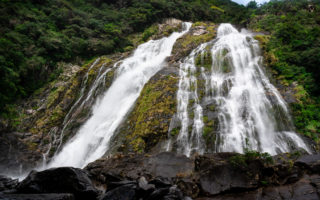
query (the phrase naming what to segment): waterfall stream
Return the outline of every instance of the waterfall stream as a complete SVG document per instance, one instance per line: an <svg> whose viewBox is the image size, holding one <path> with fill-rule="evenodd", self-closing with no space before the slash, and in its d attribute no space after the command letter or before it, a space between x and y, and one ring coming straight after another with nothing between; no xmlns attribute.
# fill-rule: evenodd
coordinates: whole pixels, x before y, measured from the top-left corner
<svg viewBox="0 0 320 200"><path fill-rule="evenodd" d="M92 116L82 126L73 138L65 144L61 151L56 154L45 168L66 166L83 167L89 163L101 157L105 153L108 148L110 140L114 132L126 115L138 97L143 87L150 78L164 66L165 58L170 56L175 41L190 29L192 23L184 23L184 29L181 33L176 32L172 33L169 37L165 37L161 39L148 41L137 48L132 56L125 59L117 66L116 76L111 86L101 97L97 99L92 109Z"/></svg>
<svg viewBox="0 0 320 200"><path fill-rule="evenodd" d="M181 124L179 134L174 143L172 138L169 140L167 150L173 149L188 156L193 153L214 152L242 152L246 149L250 149L269 153L273 155L278 153L287 152L300 148L310 151L304 142L294 131L287 105L277 90L270 82L262 66L262 58L258 42L246 31L238 32L231 24L221 24L218 29L217 39L199 46L180 64L180 74L179 89L177 95L177 116ZM204 114L204 106L208 111Z"/></svg>

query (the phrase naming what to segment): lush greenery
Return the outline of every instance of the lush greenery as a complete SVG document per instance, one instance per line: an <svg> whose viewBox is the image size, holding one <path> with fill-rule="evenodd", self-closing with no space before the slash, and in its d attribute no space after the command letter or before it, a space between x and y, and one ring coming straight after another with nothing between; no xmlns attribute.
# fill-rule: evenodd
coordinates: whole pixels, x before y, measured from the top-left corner
<svg viewBox="0 0 320 200"><path fill-rule="evenodd" d="M246 148L244 152L244 154L240 154L230 157L229 161L233 166L238 167L247 167L248 162L259 159L259 160L263 161L267 164L271 164L274 162L272 156L268 153L261 153L257 151L251 150Z"/></svg>
<svg viewBox="0 0 320 200"><path fill-rule="evenodd" d="M235 23L243 23L245 19L246 8L228 0L190 0L186 1L178 0L110 0L106 1L100 0L36 0L22 1L0 0L0 15L0 72L1 76L0 85L0 112L3 112L7 105L20 98L26 97L49 81L55 79L62 69L57 68L56 63L60 61L78 63L96 56L132 49L132 44L127 36L132 33L142 31L148 26L165 18L173 17L185 20L208 20L216 22L229 21Z"/></svg>
<svg viewBox="0 0 320 200"><path fill-rule="evenodd" d="M319 98L320 92L320 6L319 0L272 0L258 8L251 2L250 7L251 13L249 27L255 30L270 33L271 37L265 37L266 41L265 49L270 59L270 67L276 71L276 76L284 85L293 86L296 94L297 102L291 105L294 117L294 121L298 131L312 138L317 141L319 140L320 124L320 100Z"/></svg>

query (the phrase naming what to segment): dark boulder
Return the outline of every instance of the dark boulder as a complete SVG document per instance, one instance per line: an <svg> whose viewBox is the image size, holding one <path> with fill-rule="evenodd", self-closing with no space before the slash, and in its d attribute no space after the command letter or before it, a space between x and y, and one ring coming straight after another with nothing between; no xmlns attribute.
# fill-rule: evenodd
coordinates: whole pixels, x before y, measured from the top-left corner
<svg viewBox="0 0 320 200"><path fill-rule="evenodd" d="M172 178L172 177L176 177L178 175L182 175L184 176L192 173L194 167L193 162L192 160L183 155L177 155L173 153L168 152L164 152L157 155L151 157L145 162L145 166L148 171L153 175L156 177L158 176Z"/></svg>
<svg viewBox="0 0 320 200"><path fill-rule="evenodd" d="M134 184L127 184L123 185L107 192L102 196L101 200L133 200L135 199L136 191L137 186Z"/></svg>
<svg viewBox="0 0 320 200"><path fill-rule="evenodd" d="M0 195L0 199L3 200L74 200L74 198L73 194L63 193L65 194L8 194Z"/></svg>
<svg viewBox="0 0 320 200"><path fill-rule="evenodd" d="M303 167L307 169L313 171L311 172L320 174L320 154L315 154L317 155L304 155L297 160L296 159L295 165L298 166Z"/></svg>
<svg viewBox="0 0 320 200"><path fill-rule="evenodd" d="M13 179L0 175L0 192L8 190L12 190L13 189L18 185L18 181L17 179Z"/></svg>
<svg viewBox="0 0 320 200"><path fill-rule="evenodd" d="M23 141L30 136L30 133L25 133L13 132L9 133L0 131L0 170L1 174L16 176L21 175L21 170L26 171L35 167L37 161L42 159L42 155L35 151L31 151L27 144ZM31 144L36 145L36 142Z"/></svg>
<svg viewBox="0 0 320 200"><path fill-rule="evenodd" d="M27 178L20 183L17 188L18 193L24 193L28 194L35 193L69 193L74 194L76 200L96 199L100 192L96 189L94 187L86 172L80 169L69 167L62 167L60 168L54 168L39 172L33 171L29 174Z"/></svg>
<svg viewBox="0 0 320 200"><path fill-rule="evenodd" d="M248 163L244 166L232 164L229 160L234 156L239 156L241 155L226 153L221 153L214 156L210 155L203 156L199 156L196 160L196 168L199 174L199 179L202 192L208 195L214 195L229 191L237 192L247 190L253 189L258 187L259 170L262 169L262 165L258 160L254 160Z"/></svg>
<svg viewBox="0 0 320 200"><path fill-rule="evenodd" d="M140 177L138 181L138 185L141 190L148 191L153 190L155 189L155 185L153 184L149 184L145 177L141 176L143 177Z"/></svg>
<svg viewBox="0 0 320 200"><path fill-rule="evenodd" d="M151 195L144 199L149 200L183 200L184 198L184 196L180 189L175 185L172 186L168 188L161 188L154 191Z"/></svg>

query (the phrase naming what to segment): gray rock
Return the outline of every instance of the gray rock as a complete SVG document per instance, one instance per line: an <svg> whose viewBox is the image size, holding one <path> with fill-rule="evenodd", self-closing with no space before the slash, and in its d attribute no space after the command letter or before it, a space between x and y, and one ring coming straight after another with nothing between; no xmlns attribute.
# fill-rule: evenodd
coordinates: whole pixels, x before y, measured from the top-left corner
<svg viewBox="0 0 320 200"><path fill-rule="evenodd" d="M116 188L110 191L109 191L105 194L104 194L100 200L133 200L135 199L136 191L136 185L131 184L127 184Z"/></svg>
<svg viewBox="0 0 320 200"><path fill-rule="evenodd" d="M96 199L99 194L99 190L95 189L91 181L88 177L86 172L80 169L69 167L63 167L59 168L54 168L39 172L33 171L29 174L27 178L20 183L17 188L18 193L30 193L28 194L35 193L70 193L74 194L76 200Z"/></svg>
<svg viewBox="0 0 320 200"><path fill-rule="evenodd" d="M0 175L0 192L8 190L11 190L15 188L18 184L18 179L13 179Z"/></svg>
<svg viewBox="0 0 320 200"><path fill-rule="evenodd" d="M74 200L74 196L71 194L63 193L65 194L5 194L1 195L0 193L0 199L3 200Z"/></svg>
<svg viewBox="0 0 320 200"><path fill-rule="evenodd" d="M140 188L146 191L150 190L154 190L155 189L155 185L151 184L148 184L148 182L145 177L143 177L143 176L139 178L138 183L139 188Z"/></svg>

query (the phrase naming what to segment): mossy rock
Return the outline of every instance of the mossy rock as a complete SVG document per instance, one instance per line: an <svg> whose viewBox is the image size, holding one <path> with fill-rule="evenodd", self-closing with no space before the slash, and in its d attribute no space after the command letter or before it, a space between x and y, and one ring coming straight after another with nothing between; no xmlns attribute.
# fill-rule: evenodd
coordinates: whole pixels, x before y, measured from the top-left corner
<svg viewBox="0 0 320 200"><path fill-rule="evenodd" d="M154 40L169 36L170 34L174 32L178 32L182 30L182 21L174 19L168 19L163 21L163 23L157 23L153 24L140 33L133 34L127 37L131 44L124 49L129 51L133 50L139 45L150 40Z"/></svg>
<svg viewBox="0 0 320 200"><path fill-rule="evenodd" d="M217 28L215 24L210 22L195 22L189 32L177 40L173 47L172 54L171 59L170 57L171 62L175 62L190 54L192 50L201 44L209 41L216 37L216 28ZM204 28L204 34L200 34L200 35L195 34L196 31L198 27Z"/></svg>
<svg viewBox="0 0 320 200"><path fill-rule="evenodd" d="M40 138L46 138L47 141L41 143L37 151L45 151L43 153L48 150L48 145L50 144L52 136L48 136L54 129L56 133L60 133L63 127L63 122L67 114L80 95L79 95L85 81L86 73L88 73L88 78L85 86L85 93L86 93L96 78L102 66L103 67L111 67L114 63L120 59L122 54L108 56L104 56L100 57L96 64L92 66L96 59L94 59L80 67L75 73L71 73L69 78L65 77L60 77L46 86L46 89L42 89L45 93L41 98L43 102L42 103L45 107L36 112L31 120L22 123L28 123L30 128L26 131L33 133L32 137L25 139L26 143L36 141ZM88 109L87 110L85 105L80 111L86 111L84 112L79 112L76 107L69 117L72 117L72 121L65 130L63 141L64 142L74 134L80 126L89 115L90 113ZM107 74L105 87L109 87L113 79L114 71L110 71L110 74ZM54 154L55 146L52 146L49 156ZM88 71L91 66L90 72Z"/></svg>
<svg viewBox="0 0 320 200"><path fill-rule="evenodd" d="M266 46L269 41L271 36L269 35L256 35L255 34L254 39L258 40L260 44L262 49L265 49Z"/></svg>
<svg viewBox="0 0 320 200"><path fill-rule="evenodd" d="M170 131L170 135L173 137L177 136L179 134L180 130L179 128L174 128Z"/></svg>
<svg viewBox="0 0 320 200"><path fill-rule="evenodd" d="M195 65L198 67L203 67L209 70L211 69L212 65L212 55L210 51L205 51L202 53L197 55L195 59Z"/></svg>
<svg viewBox="0 0 320 200"><path fill-rule="evenodd" d="M118 131L117 136L114 138L112 143L119 143L116 151L129 152L133 151L139 153L148 152L162 140L168 137L168 132L171 119L176 111L176 92L178 88L178 72L176 68L165 68L159 72L153 77L150 80L144 87L133 109L126 119L122 124ZM172 130L170 134L177 134L179 130ZM175 70L173 72L169 70ZM120 145L120 141L122 141Z"/></svg>

